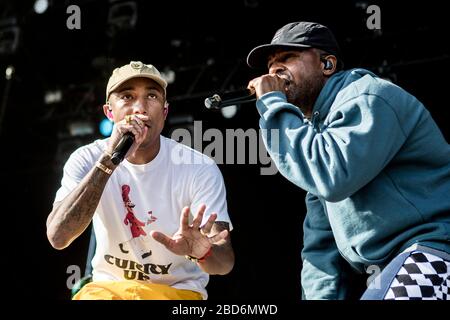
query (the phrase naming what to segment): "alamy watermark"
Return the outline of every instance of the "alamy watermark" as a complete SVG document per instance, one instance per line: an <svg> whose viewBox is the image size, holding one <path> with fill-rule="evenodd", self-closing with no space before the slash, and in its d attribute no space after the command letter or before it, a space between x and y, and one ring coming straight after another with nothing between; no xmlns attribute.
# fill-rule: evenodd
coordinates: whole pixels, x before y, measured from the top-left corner
<svg viewBox="0 0 450 320"><path fill-rule="evenodd" d="M377 5L369 5L366 10L366 13L371 15L367 18L366 23L366 25L369 30L380 30L381 28L381 10L379 6Z"/></svg>
<svg viewBox="0 0 450 320"><path fill-rule="evenodd" d="M370 15L366 21L366 27L370 30L381 30L381 8L377 5L363 5L363 7L366 7L366 13ZM66 25L69 30L75 30L73 29L80 30L81 28L81 8L77 5L69 5L66 10L66 14L70 14L66 21Z"/></svg>
<svg viewBox="0 0 450 320"><path fill-rule="evenodd" d="M261 164L260 175L273 175L278 172L277 168L267 152L264 141L268 143L272 152L278 153L279 141L279 129L274 129L270 130L250 128L244 131L243 129L225 129L225 132L215 128L209 128L203 132L203 125L202 121L194 121L193 130L189 130L185 128L178 128L173 130L170 137L174 140L190 147L212 159L217 164ZM196 156L191 152L184 152L187 150L181 146L173 149L171 156L171 161L176 164L199 164L203 162L209 164L213 163L209 158Z"/></svg>
<svg viewBox="0 0 450 320"><path fill-rule="evenodd" d="M79 6L75 5L71 5L67 7L66 12L66 13L71 15L66 19L66 25L69 30L71 30L75 29L80 30L81 28L81 10Z"/></svg>
<svg viewBox="0 0 450 320"><path fill-rule="evenodd" d="M381 268L377 265L369 265L366 270L366 273L371 275L367 278L366 285L368 289L380 289L381 287L381 279L379 276L381 272Z"/></svg>
<svg viewBox="0 0 450 320"><path fill-rule="evenodd" d="M81 277L81 268L77 265L69 265L66 270L66 273L69 274L69 275L66 281L66 287L70 290L74 287L76 283L80 281Z"/></svg>

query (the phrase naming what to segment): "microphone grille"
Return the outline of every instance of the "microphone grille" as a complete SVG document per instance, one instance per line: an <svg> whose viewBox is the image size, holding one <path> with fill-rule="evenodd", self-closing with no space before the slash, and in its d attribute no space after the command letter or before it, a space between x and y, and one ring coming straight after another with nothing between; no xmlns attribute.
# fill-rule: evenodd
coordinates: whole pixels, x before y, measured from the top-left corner
<svg viewBox="0 0 450 320"><path fill-rule="evenodd" d="M209 97L205 99L204 103L206 108L211 109L217 109L221 101L221 99L219 95L217 94L215 94L211 97Z"/></svg>

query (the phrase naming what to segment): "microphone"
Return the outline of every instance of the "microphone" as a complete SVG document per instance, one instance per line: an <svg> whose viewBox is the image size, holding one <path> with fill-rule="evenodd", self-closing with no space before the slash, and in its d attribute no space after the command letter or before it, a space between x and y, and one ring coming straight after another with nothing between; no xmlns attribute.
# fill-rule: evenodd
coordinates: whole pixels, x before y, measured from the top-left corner
<svg viewBox="0 0 450 320"><path fill-rule="evenodd" d="M244 89L242 90L234 91L225 93L221 96L217 94L214 95L205 99L205 107L209 109L220 109L228 106L256 101L256 96L255 91L248 89Z"/></svg>
<svg viewBox="0 0 450 320"><path fill-rule="evenodd" d="M115 148L112 155L111 160L114 165L118 165L121 161L122 162L125 156L134 142L135 138L133 133L131 132L126 132L122 137L121 139Z"/></svg>

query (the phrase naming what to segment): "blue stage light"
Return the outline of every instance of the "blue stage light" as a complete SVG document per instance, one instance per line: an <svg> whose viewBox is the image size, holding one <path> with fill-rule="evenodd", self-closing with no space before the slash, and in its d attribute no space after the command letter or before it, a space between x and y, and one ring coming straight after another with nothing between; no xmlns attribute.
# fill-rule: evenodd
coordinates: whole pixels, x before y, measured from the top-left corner
<svg viewBox="0 0 450 320"><path fill-rule="evenodd" d="M104 118L100 123L99 128L100 132L103 136L108 137L111 135L113 128L113 122L107 118Z"/></svg>

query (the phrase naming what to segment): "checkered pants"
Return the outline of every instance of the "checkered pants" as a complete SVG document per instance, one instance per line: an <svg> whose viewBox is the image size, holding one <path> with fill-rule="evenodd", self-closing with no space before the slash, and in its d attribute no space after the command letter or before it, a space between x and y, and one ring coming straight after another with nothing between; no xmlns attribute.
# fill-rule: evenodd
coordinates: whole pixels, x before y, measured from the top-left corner
<svg viewBox="0 0 450 320"><path fill-rule="evenodd" d="M450 262L432 254L419 251L414 251L405 261L397 274L393 280L384 298L386 300L450 300L449 288L450 286Z"/></svg>

